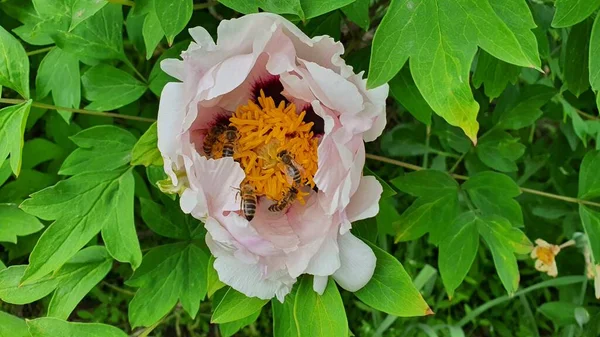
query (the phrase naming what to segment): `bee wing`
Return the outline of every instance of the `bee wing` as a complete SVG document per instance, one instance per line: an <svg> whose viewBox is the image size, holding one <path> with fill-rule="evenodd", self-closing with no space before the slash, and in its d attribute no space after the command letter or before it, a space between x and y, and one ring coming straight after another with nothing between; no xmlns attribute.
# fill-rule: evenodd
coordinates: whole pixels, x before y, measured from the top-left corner
<svg viewBox="0 0 600 337"><path fill-rule="evenodd" d="M295 174L293 168L289 166L286 165L286 172L285 176L288 183L292 186L294 185L294 181L293 178Z"/></svg>
<svg viewBox="0 0 600 337"><path fill-rule="evenodd" d="M301 165L293 159L292 160L292 164L299 170L302 175L305 175L305 170L302 165Z"/></svg>

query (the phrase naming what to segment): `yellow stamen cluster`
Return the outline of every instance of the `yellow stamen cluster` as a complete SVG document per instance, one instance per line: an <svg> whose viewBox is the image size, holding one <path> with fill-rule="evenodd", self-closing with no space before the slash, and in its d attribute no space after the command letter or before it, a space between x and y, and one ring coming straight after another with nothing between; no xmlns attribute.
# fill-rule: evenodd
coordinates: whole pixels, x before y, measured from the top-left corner
<svg viewBox="0 0 600 337"><path fill-rule="evenodd" d="M273 98L265 96L261 89L261 95L258 99L258 104L249 100L247 105L239 106L229 120L230 124L237 128L238 136L234 149L234 159L239 162L247 176L242 184L248 183L254 187L257 195L267 197L275 201L281 200L294 184L286 166L277 155L284 150L288 151L300 173L302 184L314 187L313 177L317 170L317 153L318 141L311 130L313 123L306 123L302 120L307 112L296 113L296 107L293 103L287 104L283 101L276 105ZM222 150L222 145L213 147L213 157L220 158ZM304 198L308 193L299 189L302 186L296 186L300 191L297 198L300 202L304 202Z"/></svg>

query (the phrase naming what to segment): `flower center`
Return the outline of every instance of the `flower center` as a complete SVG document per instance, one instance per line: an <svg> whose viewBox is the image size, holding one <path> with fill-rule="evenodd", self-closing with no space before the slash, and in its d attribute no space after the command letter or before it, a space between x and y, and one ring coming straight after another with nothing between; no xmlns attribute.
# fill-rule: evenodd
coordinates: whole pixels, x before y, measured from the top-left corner
<svg viewBox="0 0 600 337"><path fill-rule="evenodd" d="M549 265L554 261L555 256L551 248L549 247L538 247L537 252L538 259L542 261L544 264Z"/></svg>
<svg viewBox="0 0 600 337"><path fill-rule="evenodd" d="M271 96L267 97L261 89L257 104L249 100L248 104L239 106L229 120L231 126L235 127L238 136L233 145L233 158L240 163L246 175L242 185L248 184L252 186L257 196L265 196L274 201L280 201L287 198L292 187L298 188L296 199L303 203L307 192L300 189L305 186L315 187L313 177L317 170L317 153L318 141L311 130L313 123L304 123L305 111L297 113L295 104L281 101L277 106ZM226 151L228 137L225 132L219 136L219 144L213 147L212 152L213 158L221 158Z"/></svg>

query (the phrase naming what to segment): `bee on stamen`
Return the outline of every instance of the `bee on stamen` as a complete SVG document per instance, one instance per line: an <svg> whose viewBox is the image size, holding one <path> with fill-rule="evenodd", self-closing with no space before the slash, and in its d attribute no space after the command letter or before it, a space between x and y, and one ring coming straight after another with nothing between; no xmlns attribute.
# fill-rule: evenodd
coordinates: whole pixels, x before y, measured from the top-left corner
<svg viewBox="0 0 600 337"><path fill-rule="evenodd" d="M290 153L286 150L281 150L276 156L285 164L286 168L286 175L293 181L295 185L300 186L302 182L301 169L302 167L294 161Z"/></svg>
<svg viewBox="0 0 600 337"><path fill-rule="evenodd" d="M232 157L234 154L234 149L235 143L238 138L237 128L234 126L229 126L225 131L225 141L223 147L223 151L222 156L225 157Z"/></svg>
<svg viewBox="0 0 600 337"><path fill-rule="evenodd" d="M288 207L290 205L291 205L296 198L299 192L295 187L291 187L281 200L274 204L270 206L269 206L268 210L272 212L278 212L282 211Z"/></svg>
<svg viewBox="0 0 600 337"><path fill-rule="evenodd" d="M219 136L224 132L225 132L227 128L225 124L218 123L210 129L204 139L203 145L203 149L207 157L214 158L212 153L213 147L217 141Z"/></svg>
<svg viewBox="0 0 600 337"><path fill-rule="evenodd" d="M257 195L255 194L255 190L253 186L249 184L244 184L240 190L241 196L241 208L244 216L249 222L254 218L256 211L257 199Z"/></svg>

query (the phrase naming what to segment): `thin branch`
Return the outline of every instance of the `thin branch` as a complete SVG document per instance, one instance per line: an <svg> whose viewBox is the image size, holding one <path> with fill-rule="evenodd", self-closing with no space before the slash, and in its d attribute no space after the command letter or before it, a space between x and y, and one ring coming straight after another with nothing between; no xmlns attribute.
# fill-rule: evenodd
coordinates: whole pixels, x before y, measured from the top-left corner
<svg viewBox="0 0 600 337"><path fill-rule="evenodd" d="M129 296L135 296L135 293L131 291L118 287L109 283L105 281L102 281L102 285L103 285L111 289L121 293L125 294Z"/></svg>
<svg viewBox="0 0 600 337"><path fill-rule="evenodd" d="M541 196L573 203L586 205L600 207L600 203L584 200L566 196L550 193L528 188L520 187L522 192ZM366 157L370 159L388 163L394 165L406 168L412 170L416 171L423 170L423 167L400 161L389 158L371 154L366 154ZM451 173L450 175L454 178L460 180L468 180L469 177L462 175L455 174Z"/></svg>
<svg viewBox="0 0 600 337"><path fill-rule="evenodd" d="M580 110L576 109L577 113L582 116L588 119L595 120L600 120L600 117L591 115L584 112Z"/></svg>
<svg viewBox="0 0 600 337"><path fill-rule="evenodd" d="M43 48L27 52L26 55L29 56L30 56L47 52L55 48L55 46L51 46L49 47Z"/></svg>
<svg viewBox="0 0 600 337"><path fill-rule="evenodd" d="M142 117L125 115L116 113L96 111L91 110L79 109L70 108L57 106L49 104L37 102L33 102L32 106L41 108L45 109L58 110L62 110L74 113L84 114L98 116L117 118L131 120L147 122L152 123L156 121L155 119L151 118ZM14 99L0 98L0 103L13 104L18 104L28 101L21 99Z"/></svg>
<svg viewBox="0 0 600 337"><path fill-rule="evenodd" d="M216 2L210 1L206 3L194 4L193 6L193 10L200 10L210 8L215 6L219 3Z"/></svg>

